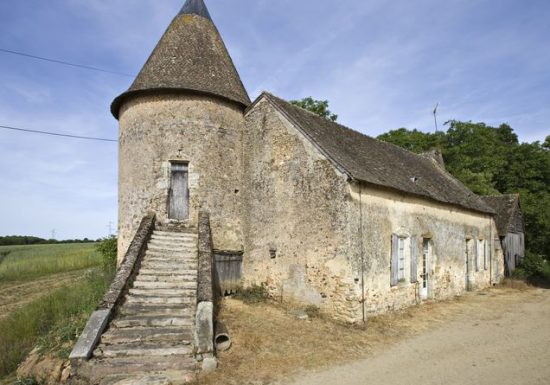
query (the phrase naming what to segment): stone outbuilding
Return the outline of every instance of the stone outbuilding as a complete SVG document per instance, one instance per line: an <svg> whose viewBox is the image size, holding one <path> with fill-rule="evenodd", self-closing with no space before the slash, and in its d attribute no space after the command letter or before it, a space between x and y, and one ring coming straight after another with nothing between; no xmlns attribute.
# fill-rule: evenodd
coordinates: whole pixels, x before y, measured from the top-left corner
<svg viewBox="0 0 550 385"><path fill-rule="evenodd" d="M155 212L157 222L165 226L196 228L199 211L209 211L215 255L237 257L243 285L264 285L274 298L316 305L325 313L345 322L360 322L370 315L408 306L430 299L444 299L472 290L488 287L503 278L504 265L493 208L448 173L441 162L433 157L417 155L396 146L382 142L308 112L266 92L251 102L221 37L202 0L189 0L170 25L129 90L113 100L112 113L119 121L119 259L124 256L144 215Z"/></svg>
<svg viewBox="0 0 550 385"><path fill-rule="evenodd" d="M491 207L496 211L496 222L504 257L506 275L510 276L521 261L525 255L525 244L523 216L520 203L520 198L519 194L508 194L499 196L483 196L482 199Z"/></svg>

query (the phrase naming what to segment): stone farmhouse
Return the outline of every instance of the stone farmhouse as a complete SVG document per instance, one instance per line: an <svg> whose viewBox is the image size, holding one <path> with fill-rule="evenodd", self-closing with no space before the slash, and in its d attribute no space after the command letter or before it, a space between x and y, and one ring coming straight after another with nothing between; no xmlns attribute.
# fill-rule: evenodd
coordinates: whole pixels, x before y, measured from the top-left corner
<svg viewBox="0 0 550 385"><path fill-rule="evenodd" d="M169 26L130 88L114 100L111 111L119 123L119 269L115 281L97 312L92 317L71 358L84 361L79 372L88 374L90 383L134 369L140 371L180 370L183 379L182 362L192 368L192 361L180 357L192 356L206 369L213 359L215 335L213 315L220 261L233 262L233 281L243 286L264 285L275 299L317 305L322 312L342 322L360 323L372 315L417 304L428 299L443 299L496 284L503 276L504 262L493 208L448 173L438 152L417 155L327 120L265 92L251 102L220 35L202 0L188 0ZM189 340L188 346L173 342Z"/></svg>
<svg viewBox="0 0 550 385"><path fill-rule="evenodd" d="M442 163L373 139L296 107L268 93L263 93L252 104L218 31L202 1L190 1L192 12L177 15L130 88L113 102L112 113L120 122L119 213L120 258L124 256L144 214L154 212L159 223L183 222L192 227L197 225L199 209L210 212L214 249L243 255L242 278L244 284L266 284L273 296L312 302L337 318L352 322L363 320L363 313L376 313L413 304L422 298L444 298L458 294L469 288L488 286L498 281L503 269L502 257L492 239L498 238L493 209L444 170Z"/></svg>

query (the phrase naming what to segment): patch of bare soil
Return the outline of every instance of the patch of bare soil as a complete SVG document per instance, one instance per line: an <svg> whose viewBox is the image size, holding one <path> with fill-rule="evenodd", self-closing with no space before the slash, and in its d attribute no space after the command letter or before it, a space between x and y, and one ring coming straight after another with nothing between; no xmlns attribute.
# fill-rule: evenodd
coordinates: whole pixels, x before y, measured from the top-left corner
<svg viewBox="0 0 550 385"><path fill-rule="evenodd" d="M228 327L234 344L229 351L220 354L220 368L212 374L202 377L198 383L202 385L224 384L233 385L280 383L290 383L289 378L314 369L322 371L295 382L302 385L319 384L364 384L366 378L370 378L369 383L400 384L421 381L428 384L453 383L436 376L436 382L426 381L422 374L430 370L431 365L436 365L441 354L447 349L459 352L447 364L462 368L456 362L472 362L481 367L491 360L491 354L481 354L470 361L469 347L478 345L479 334L492 332L493 350L498 351L498 344L508 340L507 333L514 329L523 317L522 305L531 304L532 310L545 309L540 315L531 318L528 324L536 330L545 326L549 332L550 292L529 288L524 285L510 284L478 293L473 293L444 302L430 302L399 312L371 318L365 328L339 324L320 318L299 320L289 314L288 310L276 304L245 305L240 301L229 299L224 302L221 317ZM387 366L379 366L391 372L398 368L403 375L398 382L385 381L385 373L370 373L361 371L365 368L376 368L368 362L384 356ZM511 366L515 364L514 351L505 350L508 358L506 365ZM409 350L396 357L393 350L405 345ZM430 336L431 340L422 344L413 341L424 336ZM358 367L348 375L350 362L355 362ZM467 384L463 376L458 378L457 384ZM441 376L450 373L448 368L441 368ZM515 318L509 319L508 314L515 309ZM410 362L410 368L403 367L404 362ZM543 342L546 349L550 340ZM435 363L425 362L430 357ZM462 348L455 350L455 344ZM471 334L473 329L480 332ZM498 383L491 380L486 383ZM414 373L421 374L415 378Z"/></svg>
<svg viewBox="0 0 550 385"><path fill-rule="evenodd" d="M19 282L0 283L0 320L10 314L10 313L39 298L51 291L74 281L83 275L83 271L76 271L74 272L62 273L49 276L26 282Z"/></svg>

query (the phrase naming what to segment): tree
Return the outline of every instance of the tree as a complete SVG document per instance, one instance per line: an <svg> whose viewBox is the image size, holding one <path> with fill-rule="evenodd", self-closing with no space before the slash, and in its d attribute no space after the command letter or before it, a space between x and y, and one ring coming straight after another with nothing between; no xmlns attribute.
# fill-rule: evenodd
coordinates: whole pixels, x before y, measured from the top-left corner
<svg viewBox="0 0 550 385"><path fill-rule="evenodd" d="M547 136L543 145L542 146L547 149L550 150L550 135L548 136Z"/></svg>
<svg viewBox="0 0 550 385"><path fill-rule="evenodd" d="M291 100L290 103L314 113L328 120L335 122L339 116L332 113L329 109L329 104L328 100L316 100L311 97L307 97L300 100Z"/></svg>

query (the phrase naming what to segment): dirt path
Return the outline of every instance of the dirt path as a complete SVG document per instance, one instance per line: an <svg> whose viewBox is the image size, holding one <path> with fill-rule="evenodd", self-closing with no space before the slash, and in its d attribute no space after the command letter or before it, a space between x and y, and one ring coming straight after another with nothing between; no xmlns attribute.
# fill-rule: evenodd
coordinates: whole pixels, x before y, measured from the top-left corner
<svg viewBox="0 0 550 385"><path fill-rule="evenodd" d="M494 384L502 385L535 384L550 384L550 290L539 289L531 295L525 296L524 301L518 302L506 301L501 304L510 306L497 306L500 300L478 301L481 305L485 302L486 306L473 306L452 320L439 325L414 337L402 341L383 351L378 351L369 358L307 374L293 381L281 382L287 385L337 385L381 384L388 385L399 384L447 385Z"/></svg>
<svg viewBox="0 0 550 385"><path fill-rule="evenodd" d="M0 284L0 319L5 317L15 310L55 289L74 281L85 273L85 270L52 275L27 282L19 282L21 281Z"/></svg>

